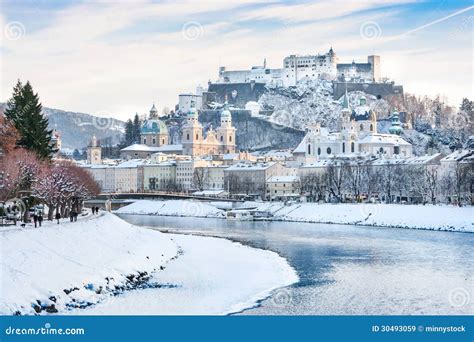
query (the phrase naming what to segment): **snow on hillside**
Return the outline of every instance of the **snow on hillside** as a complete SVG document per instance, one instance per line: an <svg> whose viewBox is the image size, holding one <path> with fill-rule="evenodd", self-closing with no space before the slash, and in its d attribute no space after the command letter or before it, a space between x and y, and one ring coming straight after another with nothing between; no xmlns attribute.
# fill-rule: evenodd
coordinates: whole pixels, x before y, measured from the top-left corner
<svg viewBox="0 0 474 342"><path fill-rule="evenodd" d="M294 87L285 88L281 87L268 87L268 91L260 97L259 102L260 106L264 109L275 110L269 120L282 125L300 129L305 129L310 125L319 122L324 126L328 127L332 130L336 129L341 116L342 103L342 99L333 99L333 87L332 82L322 79L301 81ZM375 96L358 91L348 93L349 103L352 108L358 105L362 96L366 97L367 103L372 108L384 118L389 109L388 103L382 99L377 100Z"/></svg>
<svg viewBox="0 0 474 342"><path fill-rule="evenodd" d="M140 200L121 208L115 212L119 214L133 214L150 215L173 216L182 216L205 217L214 217L221 218L225 217L224 212L216 207L199 201L181 200L155 201L153 200Z"/></svg>

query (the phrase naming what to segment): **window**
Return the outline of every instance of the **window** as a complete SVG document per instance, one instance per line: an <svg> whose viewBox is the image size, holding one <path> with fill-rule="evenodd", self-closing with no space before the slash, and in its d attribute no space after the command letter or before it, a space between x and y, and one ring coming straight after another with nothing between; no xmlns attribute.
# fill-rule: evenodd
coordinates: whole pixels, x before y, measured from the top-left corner
<svg viewBox="0 0 474 342"><path fill-rule="evenodd" d="M221 142L223 142L223 136L221 136L220 139Z"/></svg>
<svg viewBox="0 0 474 342"><path fill-rule="evenodd" d="M190 140L190 136L188 132L187 136L187 140Z"/></svg>
<svg viewBox="0 0 474 342"><path fill-rule="evenodd" d="M156 143L156 138L153 138L152 140L152 144L155 145Z"/></svg>
<svg viewBox="0 0 474 342"><path fill-rule="evenodd" d="M199 136L200 135L196 134L196 140L199 140Z"/></svg>
<svg viewBox="0 0 474 342"><path fill-rule="evenodd" d="M165 139L162 139L162 143L164 146L165 142Z"/></svg>
<svg viewBox="0 0 474 342"><path fill-rule="evenodd" d="M321 153L321 148L318 147L318 155L322 154Z"/></svg>
<svg viewBox="0 0 474 342"><path fill-rule="evenodd" d="M308 146L307 151L309 152L307 152L309 156L311 153L311 146L309 143Z"/></svg>
<svg viewBox="0 0 474 342"><path fill-rule="evenodd" d="M370 126L370 131L373 132L374 128L372 123Z"/></svg>
<svg viewBox="0 0 474 342"><path fill-rule="evenodd" d="M229 141L232 142L232 136L229 136Z"/></svg>
<svg viewBox="0 0 474 342"><path fill-rule="evenodd" d="M360 127L360 131L363 131L363 126L361 123L359 129Z"/></svg>
<svg viewBox="0 0 474 342"><path fill-rule="evenodd" d="M394 146L394 154L398 154L396 155L400 154L400 150L399 146Z"/></svg>
<svg viewBox="0 0 474 342"><path fill-rule="evenodd" d="M351 142L351 152L353 153L355 150L355 146L354 142Z"/></svg>
<svg viewBox="0 0 474 342"><path fill-rule="evenodd" d="M342 152L345 153L345 142L343 142L342 145Z"/></svg>
<svg viewBox="0 0 474 342"><path fill-rule="evenodd" d="M383 147L380 147L379 151L380 153L384 153L384 151Z"/></svg>
<svg viewBox="0 0 474 342"><path fill-rule="evenodd" d="M331 149L329 146L327 149L327 154L331 154Z"/></svg>
<svg viewBox="0 0 474 342"><path fill-rule="evenodd" d="M143 144L146 144L146 138L143 139Z"/></svg>

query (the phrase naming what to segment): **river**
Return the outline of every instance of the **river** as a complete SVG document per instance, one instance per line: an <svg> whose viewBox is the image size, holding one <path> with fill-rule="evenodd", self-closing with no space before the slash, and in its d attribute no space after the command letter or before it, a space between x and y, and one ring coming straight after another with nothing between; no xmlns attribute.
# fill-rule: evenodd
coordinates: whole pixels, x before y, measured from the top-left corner
<svg viewBox="0 0 474 342"><path fill-rule="evenodd" d="M347 315L358 314L362 315L433 314L474 314L473 276L474 234L418 230L285 222L228 221L219 219L170 217L137 215L119 215L125 220L136 225L176 233L196 234L227 238L250 246L274 251L286 258L299 275L299 282L289 287L274 291L273 295L256 306L240 313L256 315L280 314L287 315Z"/></svg>

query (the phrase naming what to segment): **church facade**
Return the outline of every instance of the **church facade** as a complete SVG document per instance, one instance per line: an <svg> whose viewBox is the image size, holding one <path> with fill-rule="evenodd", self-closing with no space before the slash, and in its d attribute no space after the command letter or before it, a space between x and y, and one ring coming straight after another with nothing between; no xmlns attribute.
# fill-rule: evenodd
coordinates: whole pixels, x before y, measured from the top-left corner
<svg viewBox="0 0 474 342"><path fill-rule="evenodd" d="M399 136L403 130L401 127L397 112L392 113L392 126L389 130L390 134L382 134L377 132L377 120L375 112L367 105L365 97L362 97L358 106L352 110L349 107L347 93L346 93L343 104L342 117L342 126L340 132L330 132L318 123L312 126L303 140L294 152L295 156L304 159L309 158L314 160L353 155L359 154L374 155L381 157L388 157L399 156L402 158L408 158L412 156L412 145Z"/></svg>
<svg viewBox="0 0 474 342"><path fill-rule="evenodd" d="M235 153L236 149L236 145L235 140L236 130L232 125L232 118L231 113L227 108L226 104L220 115L220 126L216 129L209 129L205 137L202 125L198 122L198 111L192 106L187 114L186 122L182 130L182 137L181 141L184 155L198 156L203 155L222 154Z"/></svg>

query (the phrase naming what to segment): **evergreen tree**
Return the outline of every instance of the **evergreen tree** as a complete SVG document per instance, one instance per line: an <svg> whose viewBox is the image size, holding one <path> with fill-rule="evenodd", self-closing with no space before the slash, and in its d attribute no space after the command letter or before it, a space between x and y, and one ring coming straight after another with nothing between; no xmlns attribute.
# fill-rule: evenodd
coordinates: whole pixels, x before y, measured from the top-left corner
<svg viewBox="0 0 474 342"><path fill-rule="evenodd" d="M134 143L135 141L134 125L131 119L128 119L125 125L125 142L126 146L128 146Z"/></svg>
<svg viewBox="0 0 474 342"><path fill-rule="evenodd" d="M140 137L141 121L138 116L138 113L136 113L134 118L133 125L133 140L135 143L139 143L140 141Z"/></svg>
<svg viewBox="0 0 474 342"><path fill-rule="evenodd" d="M12 122L18 131L20 136L16 144L32 151L37 154L40 159L49 159L55 151L52 145L51 140L52 130L48 130L48 119L42 115L42 107L37 93L35 94L29 80L24 86L19 79L13 90L13 94L12 98L8 100L5 113L6 118Z"/></svg>

